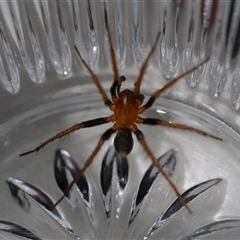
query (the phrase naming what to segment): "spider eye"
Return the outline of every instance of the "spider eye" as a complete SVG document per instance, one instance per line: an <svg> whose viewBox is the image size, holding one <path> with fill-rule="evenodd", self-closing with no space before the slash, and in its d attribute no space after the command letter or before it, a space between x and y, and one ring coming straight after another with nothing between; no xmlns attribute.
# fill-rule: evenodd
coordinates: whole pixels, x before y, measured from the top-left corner
<svg viewBox="0 0 240 240"><path fill-rule="evenodd" d="M120 128L118 131L116 136L114 140L114 145L117 152L121 157L126 157L131 151L133 147L133 140L131 131L127 128Z"/></svg>

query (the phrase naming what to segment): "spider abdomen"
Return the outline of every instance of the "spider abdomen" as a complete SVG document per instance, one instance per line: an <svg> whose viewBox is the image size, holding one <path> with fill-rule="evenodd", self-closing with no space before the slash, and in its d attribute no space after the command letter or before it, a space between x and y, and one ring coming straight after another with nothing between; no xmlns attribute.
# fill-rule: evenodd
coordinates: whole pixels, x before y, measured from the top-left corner
<svg viewBox="0 0 240 240"><path fill-rule="evenodd" d="M115 107L114 112L116 121L119 126L123 127L127 127L132 126L135 122L138 116L138 104L134 94L131 90L130 90L127 89L121 92L120 91L119 97L115 104Z"/></svg>
<svg viewBox="0 0 240 240"><path fill-rule="evenodd" d="M114 145L116 150L120 156L125 157L130 153L133 147L133 142L132 133L128 128L124 127L119 129L114 140Z"/></svg>

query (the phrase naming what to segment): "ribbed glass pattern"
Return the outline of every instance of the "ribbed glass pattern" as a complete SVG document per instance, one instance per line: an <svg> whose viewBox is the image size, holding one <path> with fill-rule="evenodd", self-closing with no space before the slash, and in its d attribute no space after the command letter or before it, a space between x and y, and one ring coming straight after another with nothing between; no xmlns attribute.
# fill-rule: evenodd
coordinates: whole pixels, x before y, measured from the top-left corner
<svg viewBox="0 0 240 240"><path fill-rule="evenodd" d="M138 1L107 1L106 5L109 12L110 25L119 66L127 66L129 62L141 65L156 35L160 31L161 35L155 57L158 63L160 73L167 79L171 78L182 66L185 70L191 68L209 55L211 59L208 64L186 77L189 86L194 87L202 80L207 79L207 83L211 97L219 97L223 92L228 82L233 82L229 93L232 104L237 109L239 92L236 81L238 73L239 43L239 1L156 1L152 2ZM21 82L19 78L19 71L25 71L31 81L38 83L44 82L46 78L46 65L49 59L58 75L65 77L70 75L72 68L73 43L78 45L83 56L93 69L100 67L100 57L106 56L109 62L108 46L105 29L103 22L103 3L99 1L73 1L39 1L35 2L21 1L8 1L1 4L1 75L2 88L11 93L16 93L20 91Z"/></svg>

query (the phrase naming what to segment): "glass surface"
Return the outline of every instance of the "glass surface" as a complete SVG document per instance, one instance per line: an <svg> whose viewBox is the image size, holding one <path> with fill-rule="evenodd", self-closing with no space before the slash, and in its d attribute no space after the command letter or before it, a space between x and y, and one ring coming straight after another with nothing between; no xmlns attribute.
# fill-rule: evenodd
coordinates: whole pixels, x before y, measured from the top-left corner
<svg viewBox="0 0 240 240"><path fill-rule="evenodd" d="M0 83L0 150L1 154L0 173L1 206L0 211L0 235L2 239L125 239L149 238L168 239L237 239L240 233L239 202L240 167L239 160L239 68L238 38L239 6L238 1L201 1L195 2L185 1L125 1L95 2L69 1L6 2L1 4L0 22ZM134 136L134 148L126 159L119 158L113 147L113 138L106 142L87 171L69 195L52 211L49 207L59 198L66 187L91 153L101 135L112 123L80 130L49 145L37 153L20 158L18 154L29 150L61 131L77 123L98 117L112 115L111 111L105 106L89 74L81 63L74 49L76 44L84 58L98 76L103 87L108 93L113 80L108 41L104 25L103 5L106 4L115 51L120 71L127 79L122 85L122 89L132 89L140 68L159 31L161 35L156 51L150 61L141 87L146 99L169 80L210 56L210 61L165 92L143 116L158 118L171 122L181 123L204 130L224 139L219 141L192 132L170 129L165 127L140 125L149 146L188 203L192 211L191 215L176 199L176 195L161 175L151 166L151 162Z"/></svg>

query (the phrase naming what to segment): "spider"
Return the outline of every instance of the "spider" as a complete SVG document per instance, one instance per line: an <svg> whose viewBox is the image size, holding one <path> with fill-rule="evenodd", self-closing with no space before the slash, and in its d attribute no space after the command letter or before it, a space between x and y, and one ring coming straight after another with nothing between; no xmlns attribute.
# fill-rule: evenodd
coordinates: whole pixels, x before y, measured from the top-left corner
<svg viewBox="0 0 240 240"><path fill-rule="evenodd" d="M159 41L160 33L158 33L154 43L141 68L133 90L126 89L120 92L121 85L125 78L124 76L119 76L116 57L114 51L112 38L108 22L108 17L106 8L104 8L104 18L105 26L109 42L113 73L114 73L114 80L110 89L112 101L111 102L101 84L99 79L83 58L76 45L75 50L81 61L91 75L93 81L102 97L105 104L114 113L110 116L98 118L82 122L71 127L55 135L44 142L34 149L20 154L22 156L35 152L37 152L48 144L69 134L75 131L83 128L87 128L111 122L114 123L112 127L104 132L93 151L86 161L83 167L74 178L62 196L51 208L55 208L64 198L69 192L73 186L83 174L90 165L106 140L108 140L112 134L116 133L116 136L114 140L114 145L117 152L120 156L125 157L130 153L133 147L133 142L132 133L134 133L139 142L155 166L167 181L173 189L182 205L190 212L191 211L175 185L164 171L149 147L141 130L135 124L159 125L177 129L188 130L219 140L223 140L222 139L198 129L188 126L180 124L172 123L158 119L150 118L143 118L139 116L141 114L151 107L158 96L173 85L179 80L188 74L192 72L201 66L209 60L209 57L201 63L170 81L161 88L154 92L154 93L144 105L144 95L140 93L140 88L145 71L150 58L153 54L156 47Z"/></svg>

